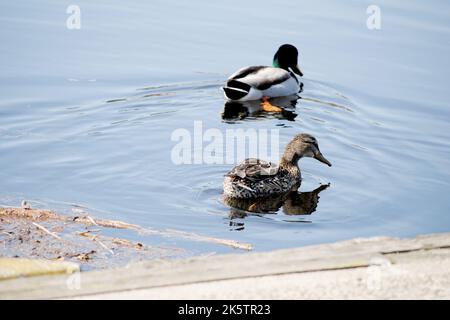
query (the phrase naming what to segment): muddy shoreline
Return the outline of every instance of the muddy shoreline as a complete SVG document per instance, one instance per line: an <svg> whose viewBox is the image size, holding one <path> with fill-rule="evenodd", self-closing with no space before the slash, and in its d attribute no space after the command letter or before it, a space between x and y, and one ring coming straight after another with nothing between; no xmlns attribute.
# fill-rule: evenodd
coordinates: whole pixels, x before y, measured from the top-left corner
<svg viewBox="0 0 450 320"><path fill-rule="evenodd" d="M63 216L49 210L45 210L18 208L0 208L0 242L2 257L19 258L44 259L54 261L68 261L80 264L82 270L114 267L137 261L180 257L185 254L184 249L173 247L165 247L149 246L122 238L106 236L102 234L109 229L131 229L136 227L119 221L95 220L87 215L73 216Z"/></svg>
<svg viewBox="0 0 450 320"><path fill-rule="evenodd" d="M127 239L123 237L113 237L106 234L113 229L120 229L146 236L150 235L168 238L177 238L185 240L207 242L222 246L226 246L243 251L252 250L252 245L231 240L217 238L171 229L159 230L147 228L117 220L111 220L97 219L82 211L74 215L63 215L51 210L34 209L24 202L21 207L10 207L0 208L0 244L2 258L44 259L51 261L64 261L76 263L80 265L81 270L100 269L124 266L134 262L162 259L173 259L193 256L186 249L175 246L157 245L149 245Z"/></svg>

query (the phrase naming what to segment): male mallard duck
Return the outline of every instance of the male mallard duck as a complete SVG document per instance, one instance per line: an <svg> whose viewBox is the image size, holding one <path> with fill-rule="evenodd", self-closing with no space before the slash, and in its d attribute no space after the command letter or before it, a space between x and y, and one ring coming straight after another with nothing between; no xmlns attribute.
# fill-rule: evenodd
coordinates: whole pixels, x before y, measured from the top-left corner
<svg viewBox="0 0 450 320"><path fill-rule="evenodd" d="M229 77L225 86L223 87L225 98L234 101L240 101L257 100L262 99L262 107L270 111L281 111L268 103L268 98L292 95L296 94L300 91L301 85L294 73L300 76L304 76L297 65L298 55L298 51L293 45L287 44L283 44L274 55L272 67L268 66L255 66L245 67L237 71Z"/></svg>
<svg viewBox="0 0 450 320"><path fill-rule="evenodd" d="M247 159L233 168L230 172L225 175L223 188L225 197L238 198L255 198L264 197L287 192L293 189L297 189L301 178L300 170L298 166L298 161L303 157L312 157L330 166L332 165L321 153L316 139L311 135L303 133L295 136L286 146L278 166L269 162L257 159Z"/></svg>

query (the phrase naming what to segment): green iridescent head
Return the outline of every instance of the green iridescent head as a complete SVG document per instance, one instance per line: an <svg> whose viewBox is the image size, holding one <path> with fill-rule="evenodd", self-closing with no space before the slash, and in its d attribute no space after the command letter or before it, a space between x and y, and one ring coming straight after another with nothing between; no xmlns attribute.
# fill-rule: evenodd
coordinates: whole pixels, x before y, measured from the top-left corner
<svg viewBox="0 0 450 320"><path fill-rule="evenodd" d="M295 46L289 44L285 44L280 46L274 56L273 61L273 67L281 68L289 71L289 68L295 73L300 76L304 76L303 75L298 66L298 51Z"/></svg>

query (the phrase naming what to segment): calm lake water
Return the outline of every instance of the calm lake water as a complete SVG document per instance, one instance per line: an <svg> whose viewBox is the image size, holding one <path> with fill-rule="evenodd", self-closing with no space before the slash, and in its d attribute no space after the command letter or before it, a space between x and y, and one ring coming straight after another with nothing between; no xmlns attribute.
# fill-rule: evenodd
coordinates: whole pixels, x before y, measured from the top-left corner
<svg viewBox="0 0 450 320"><path fill-rule="evenodd" d="M268 250L368 236L406 236L450 230L450 92L448 83L450 66L450 1L279 1L191 1L47 1L1 1L0 13L0 205L16 205L27 198L34 207L54 209L70 214L75 205L82 205L96 217L121 220L158 229L174 229L251 243L256 250ZM312 159L303 159L300 163L304 179L300 189L300 209L292 211L280 209L274 214L242 215L222 203L221 196L223 175L233 166L229 164L174 165L170 153L177 142L170 139L175 129L184 128L193 133L195 121L202 121L203 129L215 128L225 133L227 129L279 129L280 149L297 133L308 132L317 137L322 152L334 165L330 168ZM220 87L228 75L241 66L270 64L275 51L282 43L292 43L299 48L304 87L300 100L283 115L267 115L244 109L226 110ZM233 251L229 248L177 239L143 240L151 242L171 242L197 253ZM77 4L81 10L81 30L69 30L66 26L67 6ZM381 8L381 30L368 30L366 8L373 3ZM319 193L309 193L326 184L331 184Z"/></svg>

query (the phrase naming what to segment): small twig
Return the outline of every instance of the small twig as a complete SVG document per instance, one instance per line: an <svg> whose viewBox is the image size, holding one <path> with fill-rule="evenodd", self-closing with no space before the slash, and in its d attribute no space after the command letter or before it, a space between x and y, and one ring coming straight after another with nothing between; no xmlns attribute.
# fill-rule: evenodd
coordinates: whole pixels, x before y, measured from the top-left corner
<svg viewBox="0 0 450 320"><path fill-rule="evenodd" d="M86 218L90 221L91 221L92 224L96 226L98 226L97 222L91 217L90 216L86 216Z"/></svg>
<svg viewBox="0 0 450 320"><path fill-rule="evenodd" d="M110 252L110 253L114 255L114 251L106 246L104 243L99 240L94 240L96 241L106 250Z"/></svg>
<svg viewBox="0 0 450 320"><path fill-rule="evenodd" d="M56 234L50 231L43 226L37 223L33 222L31 223L34 225L39 229L43 231L53 237L59 240L61 240L61 237L60 237Z"/></svg>
<svg viewBox="0 0 450 320"><path fill-rule="evenodd" d="M86 234L82 236L84 236L91 240L92 241L96 242L102 247L109 252L114 255L114 251L106 246L103 242L98 239L98 235L92 236Z"/></svg>
<svg viewBox="0 0 450 320"><path fill-rule="evenodd" d="M105 220L97 219L95 220L87 215L85 216L76 217L73 221L79 223L83 223L88 225L92 225L110 228L123 229L139 229L140 227L136 225L127 223L125 222L114 220Z"/></svg>
<svg viewBox="0 0 450 320"><path fill-rule="evenodd" d="M219 244L232 247L238 249L246 250L248 251L252 250L252 245L248 243L244 243L233 240L227 239L216 238L207 236L200 235L195 233L182 231L171 229L166 229L169 235L179 236L179 237L191 240L207 242Z"/></svg>
<svg viewBox="0 0 450 320"><path fill-rule="evenodd" d="M98 229L94 229L96 230L88 230L80 232L77 232L77 234L81 236L86 237L90 234L95 232L99 232L102 230Z"/></svg>
<svg viewBox="0 0 450 320"><path fill-rule="evenodd" d="M244 243L233 240L217 238L206 236L200 235L195 233L183 231L172 229L159 230L149 229L142 229L141 232L145 234L157 234L162 236L183 238L188 240L205 242L214 243L231 247L238 249L245 250L249 251L252 250L252 245L248 243Z"/></svg>

